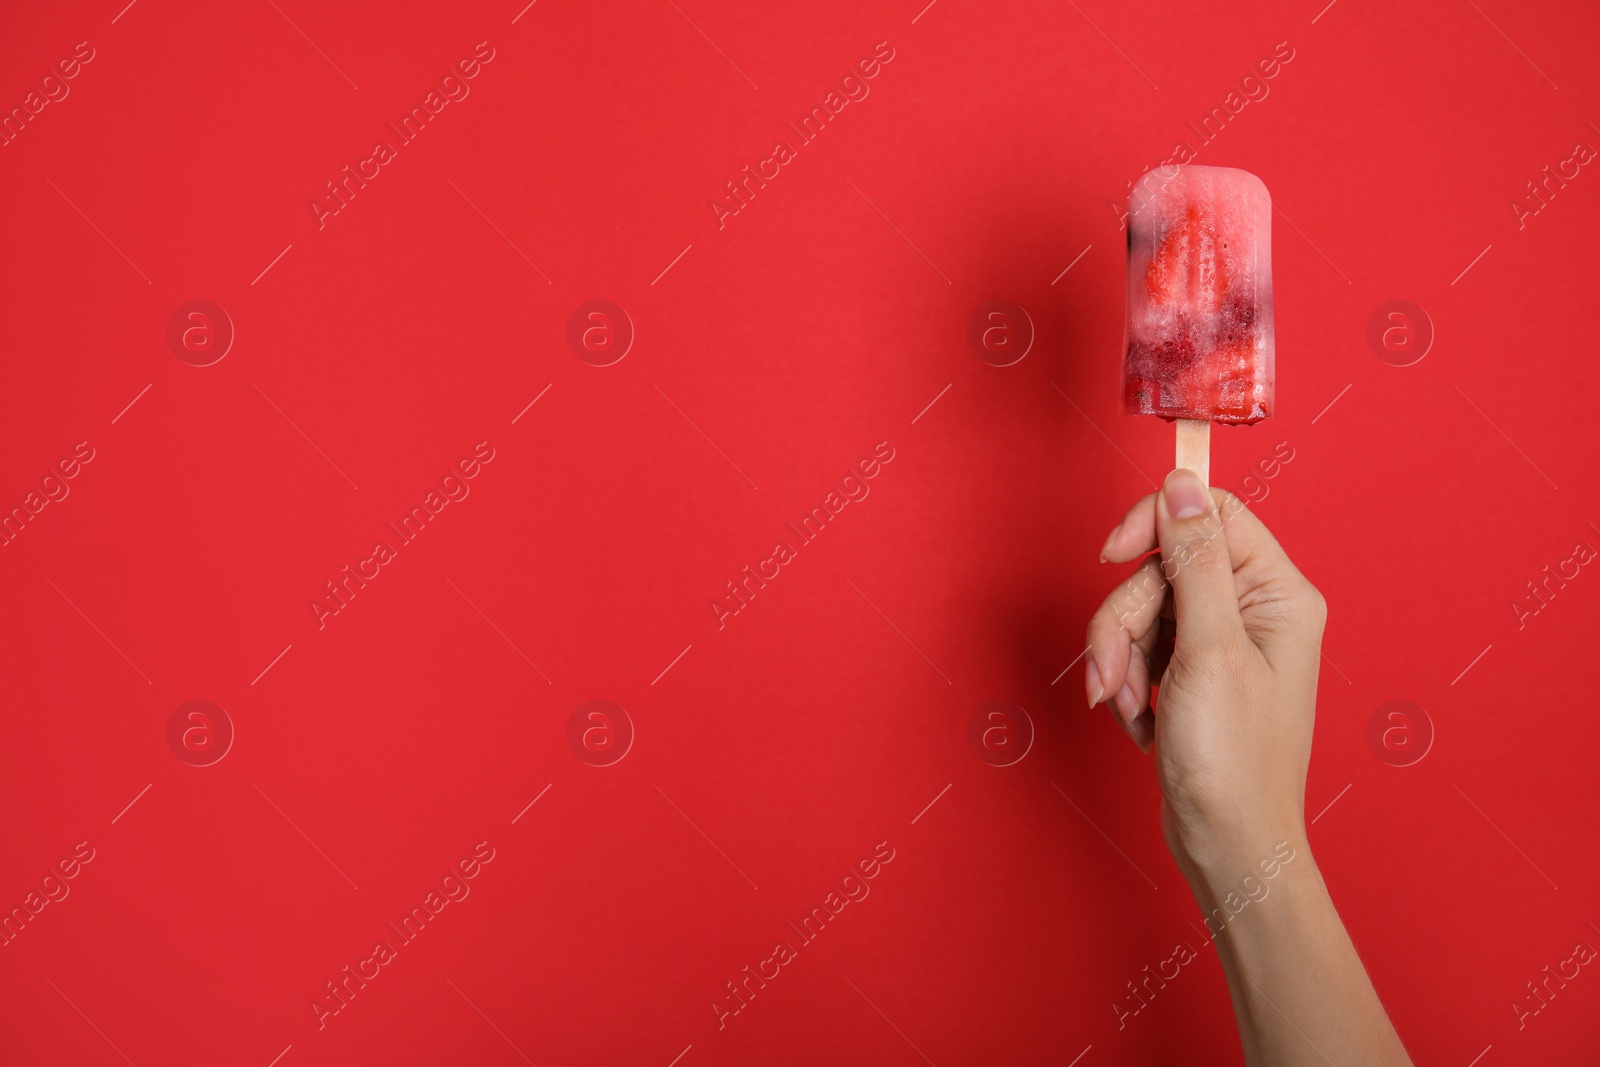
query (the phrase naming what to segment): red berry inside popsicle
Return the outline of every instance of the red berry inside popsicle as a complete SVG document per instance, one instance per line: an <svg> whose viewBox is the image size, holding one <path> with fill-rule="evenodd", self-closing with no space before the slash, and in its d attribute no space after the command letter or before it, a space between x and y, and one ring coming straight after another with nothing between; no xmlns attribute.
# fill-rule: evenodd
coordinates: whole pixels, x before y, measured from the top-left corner
<svg viewBox="0 0 1600 1067"><path fill-rule="evenodd" d="M1124 393L1125 411L1169 418L1250 423L1270 415L1273 399L1273 340L1270 271L1270 200L1259 178L1237 169L1186 166L1147 175L1130 207Z"/></svg>
<svg viewBox="0 0 1600 1067"><path fill-rule="evenodd" d="M1201 212L1192 202L1187 207L1181 223L1167 232L1152 256L1146 278L1147 289L1153 302L1161 305L1179 305L1196 315L1213 315L1221 306L1227 291L1227 272L1218 257L1219 241L1214 218Z"/></svg>

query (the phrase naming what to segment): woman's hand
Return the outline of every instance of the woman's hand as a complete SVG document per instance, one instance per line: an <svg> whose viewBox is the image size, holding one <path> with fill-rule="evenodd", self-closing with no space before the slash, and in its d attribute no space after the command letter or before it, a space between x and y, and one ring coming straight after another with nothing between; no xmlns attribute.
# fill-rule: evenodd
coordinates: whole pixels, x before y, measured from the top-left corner
<svg viewBox="0 0 1600 1067"><path fill-rule="evenodd" d="M1125 563L1160 548L1108 597L1090 623L1086 681L1090 706L1108 700L1124 729L1147 752L1154 748L1163 796L1163 834L1197 899L1228 981L1246 1061L1254 1067L1317 1067L1330 1062L1402 1067L1410 1064L1338 916L1306 841L1303 807L1326 605L1317 590L1301 575L1266 528L1231 493L1206 489L1194 473L1177 469L1159 492L1137 503L1105 542L1101 559Z"/></svg>
<svg viewBox="0 0 1600 1067"><path fill-rule="evenodd" d="M1208 492L1193 472L1176 469L1159 492L1138 501L1104 543L1102 560L1122 563L1160 549L1107 598L1090 623L1086 682L1090 706L1107 700L1126 731L1146 752L1154 747L1164 799L1163 827L1169 847L1187 875L1196 864L1235 863L1239 851L1252 852L1279 840L1303 840L1303 803L1326 607L1321 595L1290 561L1271 533L1236 497L1218 488ZM1152 686L1160 688L1152 711Z"/></svg>

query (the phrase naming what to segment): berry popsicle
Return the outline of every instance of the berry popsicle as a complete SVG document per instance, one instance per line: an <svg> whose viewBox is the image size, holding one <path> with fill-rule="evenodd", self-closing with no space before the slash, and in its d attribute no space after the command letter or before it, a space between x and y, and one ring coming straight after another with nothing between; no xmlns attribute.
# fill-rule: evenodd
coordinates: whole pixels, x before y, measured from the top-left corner
<svg viewBox="0 0 1600 1067"><path fill-rule="evenodd" d="M1274 401L1274 344L1270 248L1271 201L1263 181L1242 169L1177 165L1145 174L1136 186L1129 205L1123 410L1177 420L1178 466L1193 469L1209 485L1209 423L1251 424L1271 415Z"/></svg>

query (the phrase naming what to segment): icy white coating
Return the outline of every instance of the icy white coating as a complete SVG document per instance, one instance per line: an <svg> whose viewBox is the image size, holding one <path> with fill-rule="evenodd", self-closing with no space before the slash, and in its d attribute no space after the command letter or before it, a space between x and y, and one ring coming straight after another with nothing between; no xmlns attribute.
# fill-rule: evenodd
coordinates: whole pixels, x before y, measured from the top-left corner
<svg viewBox="0 0 1600 1067"><path fill-rule="evenodd" d="M1176 166L1148 172L1136 185L1130 201L1123 402L1127 412L1248 424L1271 415L1274 396L1274 342L1271 277L1271 200L1263 181L1246 171L1231 168Z"/></svg>

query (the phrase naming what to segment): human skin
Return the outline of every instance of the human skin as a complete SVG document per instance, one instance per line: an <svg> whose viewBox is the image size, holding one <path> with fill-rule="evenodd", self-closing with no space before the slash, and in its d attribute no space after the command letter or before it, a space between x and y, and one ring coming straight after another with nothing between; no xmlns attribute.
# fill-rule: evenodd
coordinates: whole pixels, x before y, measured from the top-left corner
<svg viewBox="0 0 1600 1067"><path fill-rule="evenodd" d="M1350 941L1311 853L1305 830L1304 790L1311 749L1320 649L1328 609L1320 593L1296 568L1264 525L1234 496L1181 469L1172 473L1160 491L1137 502L1105 542L1101 560L1126 564L1154 552L1106 599L1089 624L1086 687L1090 707L1106 702L1130 739L1154 757L1163 797L1161 819L1164 838L1204 915L1211 916L1247 875L1262 877L1261 861L1292 847L1295 858L1279 866L1269 896L1230 917L1215 940L1230 992L1246 1061L1252 1067L1356 1063L1381 1067L1411 1063Z"/></svg>

